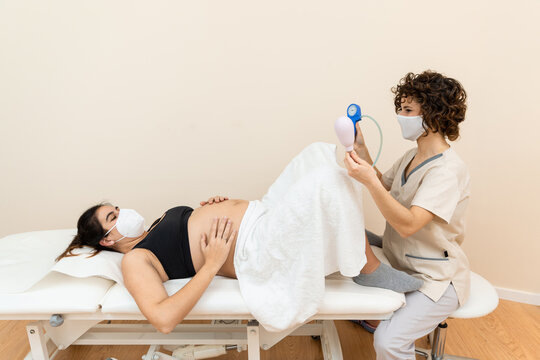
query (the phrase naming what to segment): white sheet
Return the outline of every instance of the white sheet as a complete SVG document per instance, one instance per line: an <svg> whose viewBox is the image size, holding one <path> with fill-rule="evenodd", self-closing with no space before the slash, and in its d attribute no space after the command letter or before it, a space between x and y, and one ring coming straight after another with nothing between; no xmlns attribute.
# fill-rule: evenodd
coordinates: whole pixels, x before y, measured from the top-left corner
<svg viewBox="0 0 540 360"><path fill-rule="evenodd" d="M338 271L349 277L357 275L366 262L362 202L362 185L348 176L347 172L336 163L335 152L336 146L332 144L316 143L309 146L293 159L275 182L261 201L251 201L240 227L235 256L235 267L243 297L251 313L269 331L281 331L300 325L316 313L324 294L324 276Z"/></svg>

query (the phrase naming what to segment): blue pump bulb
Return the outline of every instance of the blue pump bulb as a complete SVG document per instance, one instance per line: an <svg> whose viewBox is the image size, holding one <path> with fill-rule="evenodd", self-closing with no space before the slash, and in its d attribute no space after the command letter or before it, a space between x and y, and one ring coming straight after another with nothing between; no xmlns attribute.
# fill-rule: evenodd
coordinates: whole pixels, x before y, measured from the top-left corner
<svg viewBox="0 0 540 360"><path fill-rule="evenodd" d="M383 140L383 136L382 131L379 125L375 119L368 115L362 115L360 106L353 103L348 106L347 111L347 115L353 123L354 127L354 133L356 138L357 133L356 126L357 122L361 121L365 117L371 119L376 125L379 131L380 136L380 140L379 149L376 157L372 165L374 168L378 160L382 151Z"/></svg>
<svg viewBox="0 0 540 360"><path fill-rule="evenodd" d="M362 116L361 111L361 107L356 104L352 103L354 104L349 105L347 109L347 115L352 121L354 125L354 131L356 137L357 132L356 127L356 123L361 120Z"/></svg>

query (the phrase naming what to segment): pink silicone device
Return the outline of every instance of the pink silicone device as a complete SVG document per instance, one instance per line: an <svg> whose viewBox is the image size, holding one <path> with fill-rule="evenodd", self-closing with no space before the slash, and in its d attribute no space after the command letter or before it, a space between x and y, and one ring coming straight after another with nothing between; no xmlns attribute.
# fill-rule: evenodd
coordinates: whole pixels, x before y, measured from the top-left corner
<svg viewBox="0 0 540 360"><path fill-rule="evenodd" d="M336 120L334 125L335 131L339 140L342 144L345 147L346 151L352 151L353 147L355 134L354 135L355 128L354 130L354 125L350 118L346 116L341 116Z"/></svg>

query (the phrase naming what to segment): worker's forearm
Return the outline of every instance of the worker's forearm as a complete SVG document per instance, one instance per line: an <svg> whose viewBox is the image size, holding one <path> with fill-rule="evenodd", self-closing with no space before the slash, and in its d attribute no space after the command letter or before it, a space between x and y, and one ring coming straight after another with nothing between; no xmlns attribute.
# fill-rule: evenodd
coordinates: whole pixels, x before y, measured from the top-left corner
<svg viewBox="0 0 540 360"><path fill-rule="evenodd" d="M354 145L354 150L359 157L367 162L371 165L373 165L373 161L366 146L364 145ZM374 171L375 170L380 182L382 183L382 174L378 169L377 167L374 167ZM384 182L383 185L384 187Z"/></svg>
<svg viewBox="0 0 540 360"><path fill-rule="evenodd" d="M366 186L382 214L391 226L403 237L407 237L414 233L414 216L412 212L397 201L391 195L385 188L381 182L374 182Z"/></svg>

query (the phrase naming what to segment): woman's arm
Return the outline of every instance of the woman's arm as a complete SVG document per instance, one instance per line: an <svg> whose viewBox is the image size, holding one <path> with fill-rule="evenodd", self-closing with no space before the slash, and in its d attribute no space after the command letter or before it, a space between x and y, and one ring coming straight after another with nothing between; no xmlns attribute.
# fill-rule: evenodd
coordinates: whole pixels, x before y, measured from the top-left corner
<svg viewBox="0 0 540 360"><path fill-rule="evenodd" d="M400 236L405 238L411 236L431 221L435 217L432 213L418 206L412 206L409 210L392 197L378 177L375 171L370 164L358 157L355 153L351 152L346 154L345 162L349 175L357 180L366 186L373 198L377 206L390 225L398 232Z"/></svg>
<svg viewBox="0 0 540 360"><path fill-rule="evenodd" d="M357 134L355 138L355 141L353 146L355 151L358 156L365 161L370 165L372 165L373 161L370 155L364 139L363 134L360 127L360 122L357 122L356 125ZM382 174L377 167L373 167L380 182L387 191L390 190L382 180Z"/></svg>
<svg viewBox="0 0 540 360"><path fill-rule="evenodd" d="M135 300L143 314L157 330L163 333L170 333L185 317L193 308L225 261L237 232L231 230L231 222L224 218L221 222L217 219L213 220L208 242L206 234L201 236L201 247L205 260L204 265L184 287L169 297L158 272L152 264L148 255L145 251L134 250L125 255L122 264L125 284L128 290Z"/></svg>

